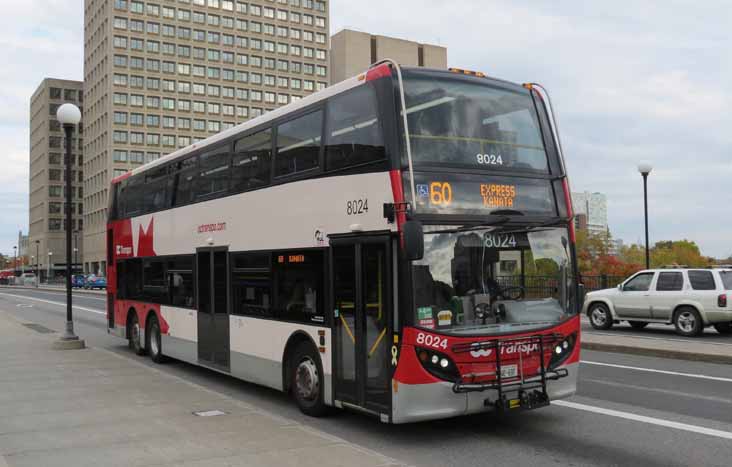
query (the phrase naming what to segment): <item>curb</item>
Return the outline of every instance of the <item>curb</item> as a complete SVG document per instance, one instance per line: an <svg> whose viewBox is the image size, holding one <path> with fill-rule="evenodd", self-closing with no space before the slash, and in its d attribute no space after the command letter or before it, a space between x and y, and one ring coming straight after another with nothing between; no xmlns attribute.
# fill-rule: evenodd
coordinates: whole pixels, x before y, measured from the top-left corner
<svg viewBox="0 0 732 467"><path fill-rule="evenodd" d="M607 352L622 353L637 355L657 357L675 359L702 362L725 364L732 364L732 355L713 354L676 350L661 349L620 344L611 344L592 342L581 342L581 349Z"/></svg>
<svg viewBox="0 0 732 467"><path fill-rule="evenodd" d="M33 287L9 285L0 285L0 290L6 289L34 291L56 292L65 293L66 289L64 288L42 287ZM92 295L106 295L106 291L87 290L75 288L77 289L72 289L73 294Z"/></svg>

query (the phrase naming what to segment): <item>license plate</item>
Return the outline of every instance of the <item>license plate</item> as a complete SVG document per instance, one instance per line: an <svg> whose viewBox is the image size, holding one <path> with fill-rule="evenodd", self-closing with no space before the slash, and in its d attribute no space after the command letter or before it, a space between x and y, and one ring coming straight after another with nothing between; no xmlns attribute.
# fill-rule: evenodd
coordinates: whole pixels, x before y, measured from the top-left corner
<svg viewBox="0 0 732 467"><path fill-rule="evenodd" d="M518 373L517 365L515 363L514 365L510 365L502 366L501 369L501 378L512 378L517 377Z"/></svg>

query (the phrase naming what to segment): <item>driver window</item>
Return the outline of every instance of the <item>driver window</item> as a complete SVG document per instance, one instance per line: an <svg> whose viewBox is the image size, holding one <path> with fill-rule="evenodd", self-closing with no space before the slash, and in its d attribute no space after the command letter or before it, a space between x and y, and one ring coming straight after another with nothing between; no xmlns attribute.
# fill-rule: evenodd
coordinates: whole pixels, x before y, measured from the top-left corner
<svg viewBox="0 0 732 467"><path fill-rule="evenodd" d="M654 273L643 273L634 277L624 284L623 288L624 291L648 291L654 275Z"/></svg>

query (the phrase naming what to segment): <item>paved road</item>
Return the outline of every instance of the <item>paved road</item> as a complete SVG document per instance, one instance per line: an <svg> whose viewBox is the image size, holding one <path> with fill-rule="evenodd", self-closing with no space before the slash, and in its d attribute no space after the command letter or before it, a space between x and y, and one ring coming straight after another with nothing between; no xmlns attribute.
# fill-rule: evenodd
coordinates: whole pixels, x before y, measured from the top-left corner
<svg viewBox="0 0 732 467"><path fill-rule="evenodd" d="M527 413L499 416L491 414L402 426L388 426L358 414L339 412L325 419L311 419L301 415L283 394L250 384L184 363L174 362L159 368L226 394L304 423L409 463L430 466L515 465L630 465L657 466L686 465L728 465L732 450L732 366L699 363L586 351L583 356L578 395L568 401L558 401L548 408ZM0 290L0 307L19 317L58 330L63 328L64 314L63 295L55 292ZM76 300L75 320L77 332L91 345L107 348L124 356L153 365L148 359L133 355L119 339L106 334L103 297L78 296Z"/></svg>
<svg viewBox="0 0 732 467"><path fill-rule="evenodd" d="M677 335L672 325L656 324L652 323L642 330L635 330L626 322L614 325L611 329L602 331L596 330L589 324L589 320L583 316L582 321L582 333L588 333L610 335L618 335L638 337L643 337L651 339L660 338L662 339L683 342L689 338ZM713 327L705 328L703 335L693 338L698 341L706 343L719 343L732 345L732 336L719 334Z"/></svg>

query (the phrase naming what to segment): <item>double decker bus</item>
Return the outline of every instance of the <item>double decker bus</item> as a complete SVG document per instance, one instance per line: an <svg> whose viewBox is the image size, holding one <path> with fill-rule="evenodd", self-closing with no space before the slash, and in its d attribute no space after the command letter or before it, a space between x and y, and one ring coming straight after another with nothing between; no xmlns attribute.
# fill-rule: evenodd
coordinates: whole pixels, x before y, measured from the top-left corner
<svg viewBox="0 0 732 467"><path fill-rule="evenodd" d="M403 68L388 60L374 65L362 74L163 157L112 181L108 228L108 331L128 340L130 348L159 362L171 357L290 393L304 414L321 415L331 406L362 411L389 423L403 423L489 411L537 408L575 393L579 358L579 311L582 293L577 278L571 199L560 146L548 97L540 86L514 84L467 71Z"/></svg>

